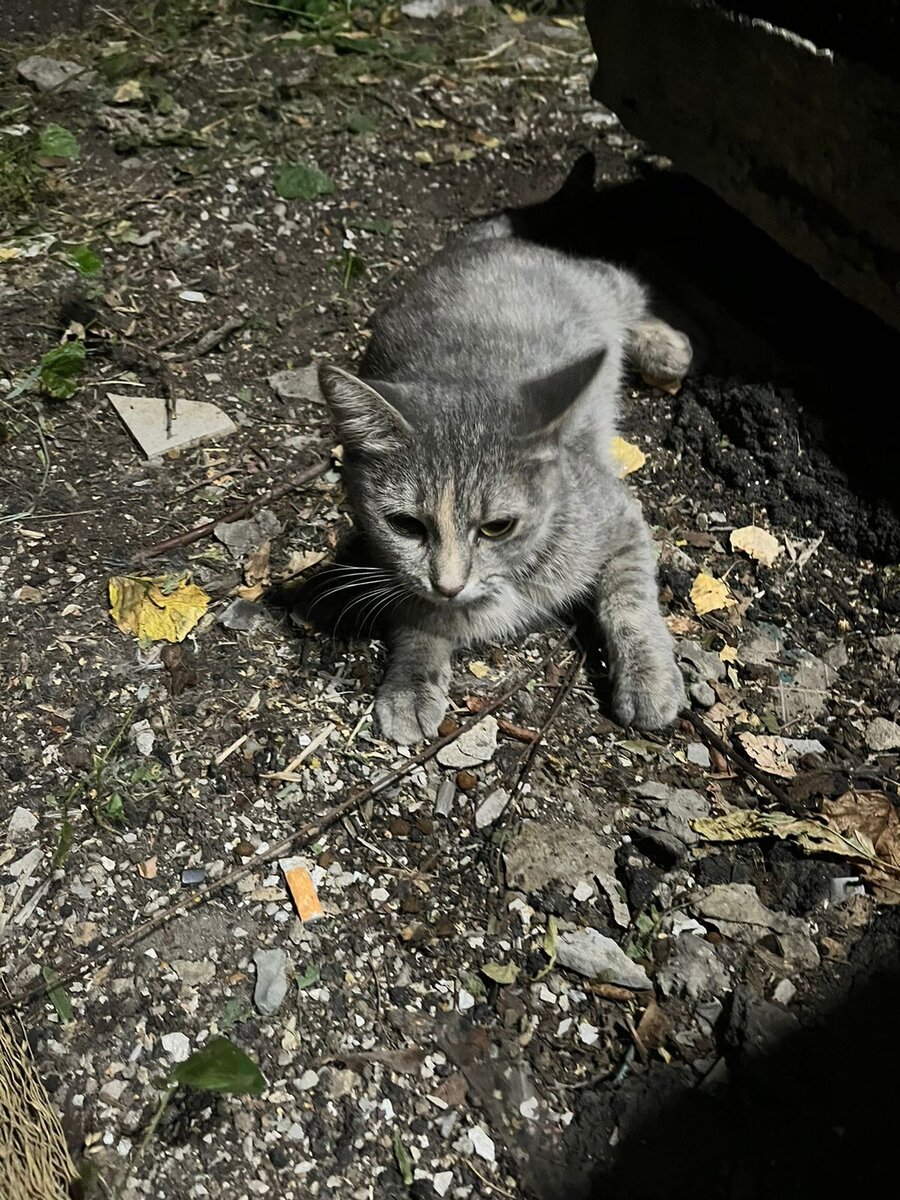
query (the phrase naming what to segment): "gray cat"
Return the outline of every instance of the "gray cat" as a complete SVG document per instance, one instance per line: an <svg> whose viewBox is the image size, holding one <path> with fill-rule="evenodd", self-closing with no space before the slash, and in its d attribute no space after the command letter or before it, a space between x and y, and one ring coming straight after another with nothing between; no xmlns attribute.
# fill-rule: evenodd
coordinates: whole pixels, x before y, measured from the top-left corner
<svg viewBox="0 0 900 1200"><path fill-rule="evenodd" d="M691 363L691 345L684 335L647 315L645 292L633 276L607 263L579 259L518 239L501 216L455 238L377 317L360 370L365 382L332 365L320 366L320 381L345 449L345 480L357 520L377 566L368 568L373 607L380 607L390 629L388 670L377 695L376 712L383 735L403 745L434 737L446 711L453 651L476 642L494 642L538 626L574 602L587 601L595 611L610 662L615 715L624 724L653 730L672 722L683 702L683 684L658 604L653 543L637 502L619 480L610 447L616 424L620 376L626 354L645 376L661 381L681 380Z"/></svg>

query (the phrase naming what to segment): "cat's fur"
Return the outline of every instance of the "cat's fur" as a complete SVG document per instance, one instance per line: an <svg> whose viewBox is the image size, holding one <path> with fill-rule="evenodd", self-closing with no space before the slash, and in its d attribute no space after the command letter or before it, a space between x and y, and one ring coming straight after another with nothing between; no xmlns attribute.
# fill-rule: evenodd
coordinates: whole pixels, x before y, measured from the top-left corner
<svg viewBox="0 0 900 1200"><path fill-rule="evenodd" d="M602 262L576 259L513 237L505 218L497 218L454 240L377 316L358 379L332 366L320 367L320 382L345 448L345 479L356 517L379 568L370 574L390 627L390 661L375 707L383 734L404 745L434 736L445 713L452 652L468 643L497 641L538 625L577 600L592 604L604 639L611 671L615 714L624 724L656 729L672 721L683 702L683 685L658 605L654 548L638 504L618 478L609 446L615 431L620 376L625 355L653 379L681 379L692 354L687 337L648 316L643 288L629 273ZM511 535L491 538L478 534L480 525L516 518Z"/></svg>

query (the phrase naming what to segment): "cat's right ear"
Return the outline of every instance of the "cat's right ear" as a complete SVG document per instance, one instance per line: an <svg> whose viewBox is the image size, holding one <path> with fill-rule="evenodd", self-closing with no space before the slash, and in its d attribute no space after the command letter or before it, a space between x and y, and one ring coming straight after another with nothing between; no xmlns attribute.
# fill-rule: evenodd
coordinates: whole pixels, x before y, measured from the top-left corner
<svg viewBox="0 0 900 1200"><path fill-rule="evenodd" d="M318 371L319 384L330 409L343 444L349 448L371 453L383 453L395 450L412 431L412 427L395 406L378 391L344 370L329 364L320 364Z"/></svg>

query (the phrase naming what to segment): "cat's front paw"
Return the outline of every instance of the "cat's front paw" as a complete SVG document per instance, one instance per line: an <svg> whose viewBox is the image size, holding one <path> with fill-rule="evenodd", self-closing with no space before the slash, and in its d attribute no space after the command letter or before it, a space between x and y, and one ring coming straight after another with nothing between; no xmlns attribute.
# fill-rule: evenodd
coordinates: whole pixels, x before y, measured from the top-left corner
<svg viewBox="0 0 900 1200"><path fill-rule="evenodd" d="M693 355L691 343L687 335L656 319L650 319L641 323L632 331L629 349L630 357L645 381L655 386L676 390L689 370Z"/></svg>
<svg viewBox="0 0 900 1200"><path fill-rule="evenodd" d="M613 692L613 705L616 717L622 725L648 730L655 730L671 725L686 702L682 675L671 653L662 651L619 671L614 679Z"/></svg>
<svg viewBox="0 0 900 1200"><path fill-rule="evenodd" d="M410 686L400 686L387 682L380 688L376 699L375 712L382 735L387 739L401 745L413 745L437 736L438 728L446 712L448 701L447 695L438 686L426 684L417 688Z"/></svg>

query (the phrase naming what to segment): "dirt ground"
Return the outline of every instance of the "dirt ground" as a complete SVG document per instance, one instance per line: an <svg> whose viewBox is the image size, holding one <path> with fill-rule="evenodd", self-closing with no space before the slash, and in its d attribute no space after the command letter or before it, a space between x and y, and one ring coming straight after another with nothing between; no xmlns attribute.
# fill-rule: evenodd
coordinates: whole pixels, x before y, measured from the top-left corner
<svg viewBox="0 0 900 1200"><path fill-rule="evenodd" d="M673 1196L697 1194L696 1149L715 1113L752 1126L759 1075L791 1076L794 1039L815 1035L815 1062L827 1061L842 1035L821 1019L895 955L900 872L900 565L900 522L881 475L866 489L824 413L810 407L807 369L749 328L711 320L714 304L671 299L698 346L698 368L676 395L627 380L622 436L646 457L630 478L659 541L661 597L686 674L694 718L648 738L611 721L593 648L565 640L542 667L559 628L460 659L452 688L458 722L531 673L499 711L499 735L462 767L443 751L296 846L325 914L301 921L276 860L254 860L401 761L372 725L372 699L384 658L377 640L334 638L274 604L285 582L305 581L350 532L338 461L249 521L142 561L139 551L261 496L333 450L333 436L308 376L272 377L324 358L350 367L365 345L367 316L463 221L551 196L584 149L594 153L601 192L666 169L588 95L592 56L578 21L487 7L420 20L381 5L296 4L291 17L258 5L210 1L98 8L85 31L0 45L0 496L0 712L0 977L11 998L82 966L80 977L21 1009L37 1065L90 1194L179 1200L220 1195L298 1198ZM231 434L148 461L122 426L108 393L213 401L235 422ZM170 595L189 578L211 601L182 643L134 638L110 619L109 579L155 575ZM258 1064L266 1084L258 1096L179 1087L153 1124L175 1065L222 1035ZM801 1195L782 1155L752 1155L723 1136L700 1190L707 1196ZM111 955L113 940L245 862L250 868L181 915ZM53 396L43 357L65 340L86 350L68 397ZM33 54L81 65L75 84L43 89L20 72ZM534 236L569 232L558 208L521 217ZM777 1123L812 1102L781 1088ZM733 534L748 527L773 536L761 551ZM606 966L585 966L577 954L603 946ZM853 1125L822 1105L824 1126Z"/></svg>

